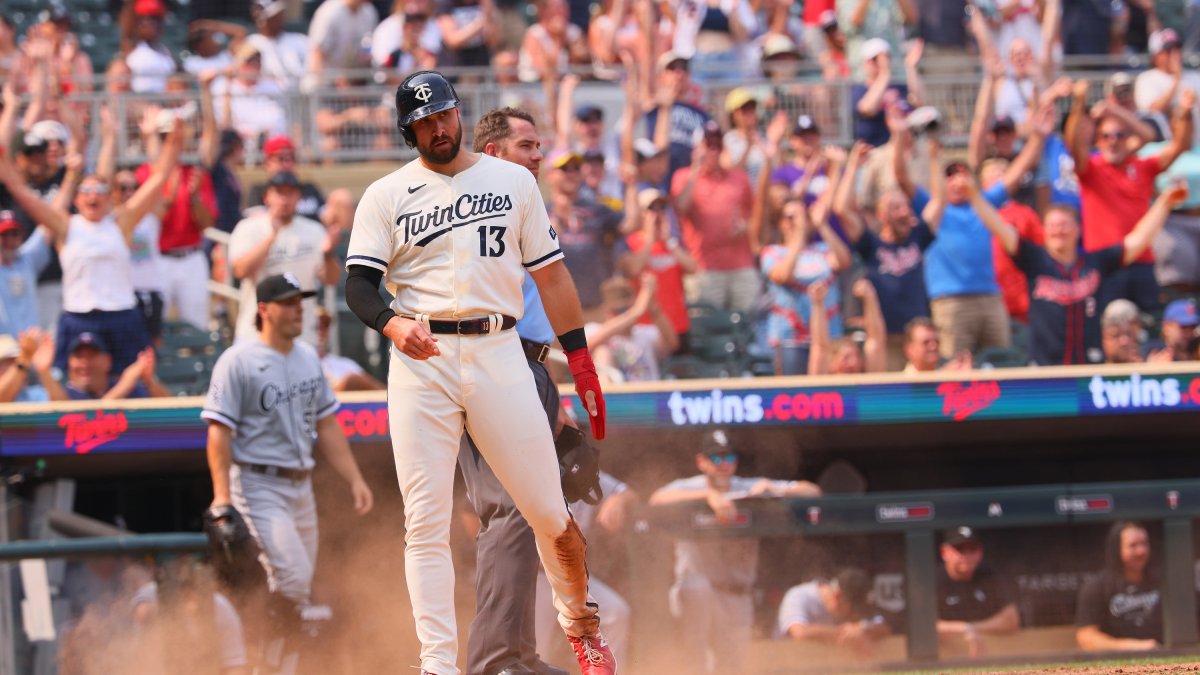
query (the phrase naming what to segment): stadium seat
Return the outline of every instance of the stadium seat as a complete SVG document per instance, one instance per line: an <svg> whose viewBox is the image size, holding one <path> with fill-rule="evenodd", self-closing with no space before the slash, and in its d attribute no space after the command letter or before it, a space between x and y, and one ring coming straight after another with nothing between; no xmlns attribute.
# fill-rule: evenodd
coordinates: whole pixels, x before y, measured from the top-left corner
<svg viewBox="0 0 1200 675"><path fill-rule="evenodd" d="M663 364L661 370L664 379L691 379L729 377L733 371L727 366L710 362L700 357L691 355L669 357Z"/></svg>
<svg viewBox="0 0 1200 675"><path fill-rule="evenodd" d="M211 374L211 364L205 356L192 356L181 358L170 358L158 361L156 368L156 376L175 396L203 395L206 391Z"/></svg>
<svg viewBox="0 0 1200 675"><path fill-rule="evenodd" d="M1029 365L1029 357L1025 350L1013 347L989 347L981 350L974 355L975 367L984 369L999 368L1010 368L1023 367Z"/></svg>

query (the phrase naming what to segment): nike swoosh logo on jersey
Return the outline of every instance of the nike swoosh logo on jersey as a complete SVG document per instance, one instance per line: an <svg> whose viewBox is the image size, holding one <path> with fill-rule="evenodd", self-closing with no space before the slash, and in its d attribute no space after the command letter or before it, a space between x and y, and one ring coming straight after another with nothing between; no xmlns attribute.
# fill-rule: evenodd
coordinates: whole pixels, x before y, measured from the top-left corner
<svg viewBox="0 0 1200 675"><path fill-rule="evenodd" d="M427 185L428 184L421 184L421 185L413 187L408 187L408 192L409 194L413 194Z"/></svg>
<svg viewBox="0 0 1200 675"><path fill-rule="evenodd" d="M268 368L269 368L270 364L265 364L258 366L258 371L260 372L264 371Z"/></svg>

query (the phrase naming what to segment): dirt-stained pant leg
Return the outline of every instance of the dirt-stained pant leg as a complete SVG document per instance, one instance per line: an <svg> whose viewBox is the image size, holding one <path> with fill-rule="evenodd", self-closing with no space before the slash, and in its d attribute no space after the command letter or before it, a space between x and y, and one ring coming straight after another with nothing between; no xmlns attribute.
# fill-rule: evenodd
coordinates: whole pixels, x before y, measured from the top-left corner
<svg viewBox="0 0 1200 675"><path fill-rule="evenodd" d="M550 426L541 423L544 414L518 338L514 332L472 339L461 354L467 430L535 533L539 554L554 593L561 624L570 635L580 636L594 634L598 629L597 607L587 595L586 542L570 517L563 498Z"/></svg>
<svg viewBox="0 0 1200 675"><path fill-rule="evenodd" d="M535 637L535 601L542 598L535 589L539 559L533 532L469 436L464 434L459 460L470 500L482 524L476 539L476 614L468 631L466 675L491 675L516 664L531 664L539 658ZM542 363L526 360L535 380L539 397L551 428L557 419L560 402L558 391ZM548 588L544 600L547 614L552 606Z"/></svg>

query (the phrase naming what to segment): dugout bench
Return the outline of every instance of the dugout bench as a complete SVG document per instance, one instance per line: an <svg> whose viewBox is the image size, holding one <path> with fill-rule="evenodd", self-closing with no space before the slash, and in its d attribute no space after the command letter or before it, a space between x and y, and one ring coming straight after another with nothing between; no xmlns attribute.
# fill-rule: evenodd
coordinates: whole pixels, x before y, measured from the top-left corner
<svg viewBox="0 0 1200 675"><path fill-rule="evenodd" d="M939 659L936 613L937 531L965 525L978 529L1104 523L1126 520L1162 523L1164 545L1161 557L1163 601L1164 646L1169 649L1191 648L1198 644L1193 547L1193 521L1200 513L1200 479L1115 483L1077 483L991 489L920 491L822 497L818 499L756 498L737 500L738 519L731 525L718 524L706 505L680 504L650 507L636 524L630 546L639 547L639 537L821 537L857 534L901 534L904 539L908 624L904 653L908 661L929 663ZM1053 636L1056 629L1036 629L1050 636L1049 644L1061 644L1061 635ZM895 648L881 651L884 658Z"/></svg>

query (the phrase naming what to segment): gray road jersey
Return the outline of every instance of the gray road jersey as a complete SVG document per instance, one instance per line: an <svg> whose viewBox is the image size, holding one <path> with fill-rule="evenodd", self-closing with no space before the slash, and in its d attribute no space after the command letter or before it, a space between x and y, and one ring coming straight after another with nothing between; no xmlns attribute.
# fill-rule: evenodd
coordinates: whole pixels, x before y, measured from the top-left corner
<svg viewBox="0 0 1200 675"><path fill-rule="evenodd" d="M675 549L676 555L675 568L676 580L692 576L706 577L711 583L724 587L748 589L753 586L757 575L759 547L759 539L750 537L722 537L702 539L677 539ZM676 480L657 490L661 492L680 490L699 490L708 485L706 476L700 475ZM745 492L763 479L738 476L732 476L730 492ZM785 489L789 481L773 481L778 489Z"/></svg>
<svg viewBox="0 0 1200 675"><path fill-rule="evenodd" d="M265 464L290 468L312 469L314 463L312 451L316 435L317 421L335 412L339 405L322 371L315 348L296 340L290 354L284 355L255 339L236 344L223 353L216 363L201 418L223 424L233 429L232 453L234 462Z"/></svg>

